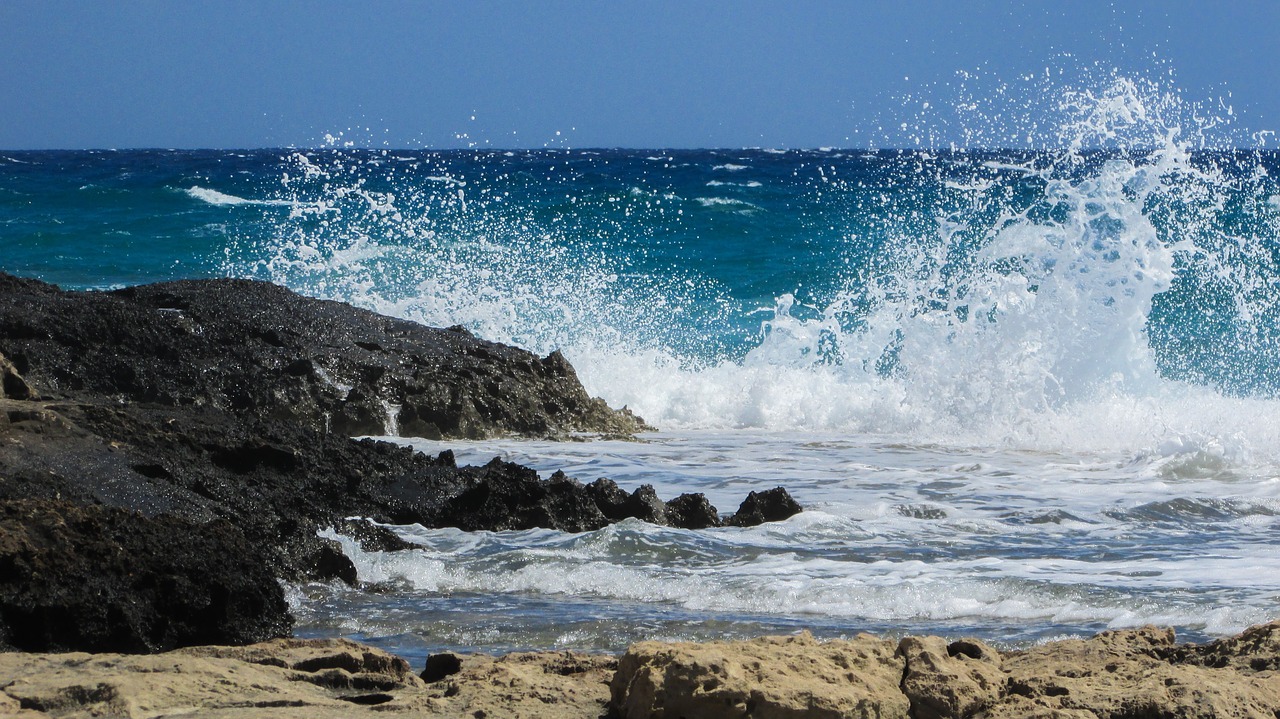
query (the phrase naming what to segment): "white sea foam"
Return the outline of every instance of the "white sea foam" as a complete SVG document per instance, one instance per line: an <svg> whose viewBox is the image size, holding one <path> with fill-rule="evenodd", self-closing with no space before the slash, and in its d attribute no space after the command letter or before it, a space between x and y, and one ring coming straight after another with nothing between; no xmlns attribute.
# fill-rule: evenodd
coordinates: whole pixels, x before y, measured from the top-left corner
<svg viewBox="0 0 1280 719"><path fill-rule="evenodd" d="M704 207L732 207L753 210L761 209L756 205L746 201L734 198L716 197L699 197L694 199Z"/></svg>
<svg viewBox="0 0 1280 719"><path fill-rule="evenodd" d="M750 166L730 163L718 165L713 166L712 170L720 170L734 172L749 169Z"/></svg>
<svg viewBox="0 0 1280 719"><path fill-rule="evenodd" d="M262 200L246 199L211 189L194 186L184 191L191 197L216 206L254 205L279 206L290 206L295 204L287 200Z"/></svg>

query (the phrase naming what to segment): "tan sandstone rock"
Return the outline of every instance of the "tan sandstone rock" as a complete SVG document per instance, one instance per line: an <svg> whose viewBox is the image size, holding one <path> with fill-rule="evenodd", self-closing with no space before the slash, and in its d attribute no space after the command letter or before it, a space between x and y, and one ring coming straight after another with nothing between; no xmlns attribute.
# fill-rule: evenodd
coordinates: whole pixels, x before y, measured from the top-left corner
<svg viewBox="0 0 1280 719"><path fill-rule="evenodd" d="M285 639L247 647L197 647L153 655L0 653L0 685L4 698L25 709L58 717L116 717L145 718L183 714L205 717L264 716L315 719L348 716L358 708L375 705L395 707L398 695L421 689L422 683L409 669L407 662L384 652L345 640L307 640Z"/></svg>
<svg viewBox="0 0 1280 719"><path fill-rule="evenodd" d="M435 684L425 685L402 658L351 641L285 639L242 647L195 647L154 655L0 653L0 717L122 717L144 719L182 715L205 718L333 719L366 716L445 717L532 719L598 719L606 709L609 679L617 663L615 658L563 653L512 654L498 659L483 656L465 657L459 673Z"/></svg>
<svg viewBox="0 0 1280 719"><path fill-rule="evenodd" d="M818 641L808 634L706 644L645 642L633 646L622 659L565 652L518 653L500 657L466 656L449 668L455 673L426 684L402 660L376 649L345 640L279 640L243 647L195 647L156 655L0 653L0 717L109 717L150 718L176 716L306 719L376 716L542 719L599 719L603 716L702 719L829 719L851 717L931 719L1273 719L1280 716L1280 621L1204 645L1176 645L1172 631L1152 628L1106 632L1087 640L1069 640L1002 654L978 641L909 636L896 644L863 634L851 640Z"/></svg>
<svg viewBox="0 0 1280 719"><path fill-rule="evenodd" d="M996 650L977 640L963 640L949 643L941 637L906 637L899 643L898 650L906 665L901 688L911 702L914 719L938 719L946 717L967 717L992 704L1001 697L1006 681L999 654Z"/></svg>
<svg viewBox="0 0 1280 719"><path fill-rule="evenodd" d="M774 719L792 718L837 719L908 719L909 703L898 687L903 674L903 662L895 653L894 643L863 634L853 639L819 642L806 632L798 636L762 638L743 642L677 643L644 642L632 646L622 658L610 688L614 710L625 719L731 718Z"/></svg>
<svg viewBox="0 0 1280 719"><path fill-rule="evenodd" d="M995 719L1036 716L1051 717L1139 717L1193 719L1274 719L1280 715L1280 676L1273 671L1243 673L1229 666L1212 668L1179 662L1172 631L1147 627L1135 630L1105 632L1088 640L1067 640L1004 655L1002 666L1008 677L1004 698L977 717Z"/></svg>
<svg viewBox="0 0 1280 719"><path fill-rule="evenodd" d="M460 672L428 686L430 697L429 708L439 716L498 719L538 719L542 718L597 719L606 713L610 680L618 663L614 657L566 652L511 653L496 659L482 655L464 656Z"/></svg>

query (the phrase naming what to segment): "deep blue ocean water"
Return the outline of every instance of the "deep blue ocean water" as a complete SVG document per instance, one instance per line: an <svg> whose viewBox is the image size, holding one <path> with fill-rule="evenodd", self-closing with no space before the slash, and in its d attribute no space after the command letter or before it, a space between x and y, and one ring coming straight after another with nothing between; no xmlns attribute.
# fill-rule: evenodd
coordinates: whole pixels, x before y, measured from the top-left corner
<svg viewBox="0 0 1280 719"><path fill-rule="evenodd" d="M620 150L442 151L334 148L236 151L0 152L0 269L74 288L105 288L176 278L244 275L435 325L465 324L482 337L569 356L590 392L636 411L662 430L641 443L415 442L427 452L449 447L477 463L498 454L548 472L561 469L584 480L608 475L629 489L648 481L664 496L703 490L725 512L748 491L786 484L809 510L790 521L751 530L676 531L629 522L585 536L542 532L479 534L400 528L429 548L404 556L351 553L377 593L322 586L290 589L305 634L351 634L411 655L441 648L572 647L615 650L633 639L736 636L809 628L824 636L858 632L976 634L1005 645L1156 621L1199 639L1275 618L1280 607L1280 262L1280 153L1218 146L1162 117L1140 97L1120 92L1104 98L1061 143L1034 150Z"/></svg>

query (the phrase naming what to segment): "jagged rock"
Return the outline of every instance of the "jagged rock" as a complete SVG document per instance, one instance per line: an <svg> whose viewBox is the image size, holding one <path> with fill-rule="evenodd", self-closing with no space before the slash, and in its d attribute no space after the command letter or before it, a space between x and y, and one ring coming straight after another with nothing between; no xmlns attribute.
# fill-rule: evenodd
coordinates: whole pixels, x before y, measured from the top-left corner
<svg viewBox="0 0 1280 719"><path fill-rule="evenodd" d="M623 505L623 512L625 517L635 518L652 524L667 525L668 521L665 503L658 497L653 486L649 484L643 484L632 492Z"/></svg>
<svg viewBox="0 0 1280 719"><path fill-rule="evenodd" d="M695 530L721 526L721 522L717 510L702 493L684 493L666 503L665 507L668 522L670 526Z"/></svg>
<svg viewBox="0 0 1280 719"><path fill-rule="evenodd" d="M356 540L362 550L368 552L378 552L401 551L412 549L419 546L403 539L387 528L374 524L366 519L352 518L344 518L333 522L333 528L337 533Z"/></svg>
<svg viewBox="0 0 1280 719"><path fill-rule="evenodd" d="M0 654L0 673L4 686L0 698L7 698L36 715L142 717L183 714L205 717L261 717L303 719L339 719L365 712L374 715L430 708L422 684L405 661L377 649L346 640L298 640L284 639L246 647L200 646L149 656L66 654L42 655Z"/></svg>
<svg viewBox="0 0 1280 719"><path fill-rule="evenodd" d="M1105 632L1088 640L1067 640L1004 655L1001 666L1008 679L1002 698L981 715L987 719L1011 719L1036 713L1042 715L1118 717L1273 718L1280 710L1280 678L1275 673L1237 669L1232 659L1219 669L1179 661L1172 630L1145 629ZM1196 650L1182 652L1187 657L1199 654ZM1273 634L1277 626L1272 623L1266 633Z"/></svg>
<svg viewBox="0 0 1280 719"><path fill-rule="evenodd" d="M558 719L717 718L1002 719L1025 717L1096 719L1274 719L1280 709L1280 674L1272 667L1280 621L1201 646L1173 644L1172 632L1150 628L1104 633L1091 639L1053 642L1024 651L999 653L979 641L910 636L896 644L862 634L851 640L816 641L809 635L702 644L646 642L632 646L621 659L564 652L517 653L501 657L443 654L426 680L413 675L408 663L374 648L343 640L279 640L243 647L201 646L150 656L0 653L0 712L17 716L174 716L312 719L361 716L514 717Z"/></svg>
<svg viewBox="0 0 1280 719"><path fill-rule="evenodd" d="M190 644L253 642L288 634L291 624L283 594L258 550L231 524L219 520L201 525L171 517L147 518L133 512L93 506L80 507L54 500L0 501L0 645L30 651L58 651L76 649L153 652Z"/></svg>
<svg viewBox="0 0 1280 719"><path fill-rule="evenodd" d="M782 486L760 492L750 492L737 511L726 523L732 526L745 527L754 526L767 522L782 521L802 511L801 507Z"/></svg>
<svg viewBox="0 0 1280 719"><path fill-rule="evenodd" d="M586 394L568 362L557 352L543 359L514 347L483 341L465 332L431 328L338 303L307 298L266 282L226 279L181 281L127 288L112 292L64 292L51 285L0 274L0 352L26 367L27 380L45 389L48 398L71 398L87 392L168 406L206 405L260 417L285 419L316 429L361 434L383 432L397 406L401 433L435 437L482 437L513 434L543 437L577 431L625 436L648 427L630 412L616 411ZM7 395L16 396L9 389L17 374L4 373Z"/></svg>
<svg viewBox="0 0 1280 719"><path fill-rule="evenodd" d="M540 480L536 471L496 458L484 467L484 472L463 491L449 498L435 516L422 523L432 526L455 526L461 529L522 530L536 527L551 528L569 532L583 532L601 528L609 523L580 483L558 472L546 481Z"/></svg>
<svg viewBox="0 0 1280 719"><path fill-rule="evenodd" d="M610 684L612 710L623 719L696 717L704 719L755 717L794 717L908 719L910 706L899 687L905 665L890 642L863 634L851 640L820 642L807 633L791 637L767 637L744 642L674 643L643 642L632 646L624 655Z"/></svg>
<svg viewBox="0 0 1280 719"><path fill-rule="evenodd" d="M612 480L607 478L599 478L586 486L586 491L606 518L614 522L623 520L629 516L626 512L626 505L630 496Z"/></svg>
<svg viewBox="0 0 1280 719"><path fill-rule="evenodd" d="M1173 663L1195 665L1218 669L1231 668L1242 673L1251 674L1268 671L1280 671L1280 623L1274 623L1255 626L1236 636L1220 639L1205 645L1188 644L1175 646L1163 654Z"/></svg>

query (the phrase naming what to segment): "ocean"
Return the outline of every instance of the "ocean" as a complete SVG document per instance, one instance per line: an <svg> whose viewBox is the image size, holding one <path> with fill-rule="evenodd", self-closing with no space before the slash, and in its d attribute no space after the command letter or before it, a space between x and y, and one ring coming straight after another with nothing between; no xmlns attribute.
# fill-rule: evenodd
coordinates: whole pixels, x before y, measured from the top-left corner
<svg viewBox="0 0 1280 719"><path fill-rule="evenodd" d="M0 270L75 288L108 288L178 278L234 276L272 280L295 290L438 326L464 325L483 338L568 356L590 393L631 409L660 430L635 442L428 441L387 436L431 453L453 448L461 462L482 463L495 456L588 481L606 475L629 491L648 482L664 497L701 491L725 513L749 491L785 485L806 510L790 520L748 529L676 530L629 520L593 533L482 532L396 527L424 550L367 554L346 542L364 586L289 586L301 636L351 636L415 658L440 649L492 651L561 648L616 651L640 639L713 639L810 630L820 636L929 633L980 637L1005 648L1149 623L1174 626L1182 638L1203 641L1280 615L1280 153L1215 135L1220 120L1139 83L1065 94L1063 119L1014 150L948 145L924 149L694 150L407 150L384 148L0 152Z"/></svg>

